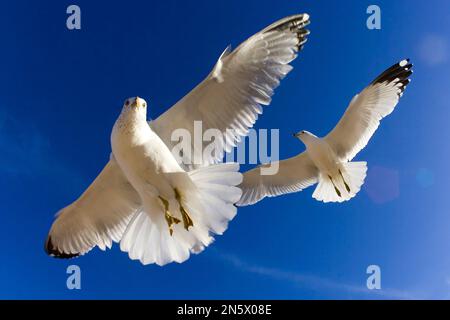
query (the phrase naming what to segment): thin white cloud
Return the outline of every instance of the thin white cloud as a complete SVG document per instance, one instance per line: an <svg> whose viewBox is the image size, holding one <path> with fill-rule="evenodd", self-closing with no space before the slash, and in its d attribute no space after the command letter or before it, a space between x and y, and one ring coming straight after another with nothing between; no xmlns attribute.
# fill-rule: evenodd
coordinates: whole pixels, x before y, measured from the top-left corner
<svg viewBox="0 0 450 320"><path fill-rule="evenodd" d="M360 286L338 282L320 277L293 272L280 269L250 264L235 255L223 253L215 250L218 258L232 265L239 270L263 276L269 277L276 280L285 281L299 286L306 287L315 291L328 290L343 292L351 294L360 294L368 296L375 295L388 299L419 299L416 296L405 291L389 288L387 289L383 288L379 290L370 290L365 287L365 283Z"/></svg>

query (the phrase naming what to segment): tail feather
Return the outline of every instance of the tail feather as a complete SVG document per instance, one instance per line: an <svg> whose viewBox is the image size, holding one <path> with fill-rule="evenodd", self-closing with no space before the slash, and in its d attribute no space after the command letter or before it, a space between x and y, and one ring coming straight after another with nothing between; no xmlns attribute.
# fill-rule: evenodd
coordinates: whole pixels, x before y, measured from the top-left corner
<svg viewBox="0 0 450 320"><path fill-rule="evenodd" d="M239 168L239 164L235 163L227 163L225 164L212 166L205 170L205 167L188 173L194 182L199 192L201 203L206 213L203 218L206 225L213 233L221 235L227 229L228 221L232 220L238 211L234 204L239 201L242 194L241 188L235 187L242 182L242 174L238 172Z"/></svg>
<svg viewBox="0 0 450 320"><path fill-rule="evenodd" d="M241 190L237 187L242 181L242 176L238 171L240 165L227 163L201 168L175 177L175 184L178 178L177 189L181 195L180 203L192 219L194 225L186 230L182 222L173 225L173 232L171 236L166 220L164 208L157 197L147 203L146 210L152 212L146 212L142 210L135 215L129 224L120 243L121 250L129 253L130 258L139 260L144 264L156 263L161 266L174 261L180 263L188 259L191 253L198 253L204 250L214 240L211 234L221 234L227 229L228 223L236 215L237 209L234 205L240 198ZM170 199L169 204L170 213L181 221L181 212L179 208L179 204L176 199Z"/></svg>
<svg viewBox="0 0 450 320"><path fill-rule="evenodd" d="M342 171L345 181L347 181L351 191L350 191L353 195L353 196L357 194L360 190L364 182L366 176L367 170L367 162L349 162L344 165L344 170Z"/></svg>
<svg viewBox="0 0 450 320"><path fill-rule="evenodd" d="M313 198L319 201L328 202L342 202L347 201L354 197L360 190L365 180L367 169L367 162L347 162L349 163L344 163L338 172L331 177L321 173L319 177L319 182L313 194Z"/></svg>

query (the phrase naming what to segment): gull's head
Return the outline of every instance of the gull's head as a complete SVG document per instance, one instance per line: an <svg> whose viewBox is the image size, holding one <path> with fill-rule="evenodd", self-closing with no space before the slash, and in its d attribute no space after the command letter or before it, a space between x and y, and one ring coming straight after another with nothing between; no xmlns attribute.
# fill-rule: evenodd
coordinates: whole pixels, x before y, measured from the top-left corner
<svg viewBox="0 0 450 320"><path fill-rule="evenodd" d="M317 136L305 130L303 130L299 132L292 135L295 137L302 141L302 142L306 144L309 139Z"/></svg>
<svg viewBox="0 0 450 320"><path fill-rule="evenodd" d="M121 115L124 117L129 117L144 120L146 119L147 111L147 104L145 100L139 97L133 97L125 100L123 106Z"/></svg>
<svg viewBox="0 0 450 320"><path fill-rule="evenodd" d="M132 109L146 109L147 105L146 101L143 99L139 97L132 97L125 100L123 108Z"/></svg>

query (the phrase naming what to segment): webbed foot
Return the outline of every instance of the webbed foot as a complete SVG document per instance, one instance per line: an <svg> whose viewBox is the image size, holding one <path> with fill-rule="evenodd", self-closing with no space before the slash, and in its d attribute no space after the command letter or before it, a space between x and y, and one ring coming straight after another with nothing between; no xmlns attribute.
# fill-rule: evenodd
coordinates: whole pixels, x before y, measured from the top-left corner
<svg viewBox="0 0 450 320"><path fill-rule="evenodd" d="M343 181L346 189L348 193L349 192L350 194L350 188L346 182L344 178L340 169L338 170L340 175L341 175Z"/></svg>
<svg viewBox="0 0 450 320"><path fill-rule="evenodd" d="M172 236L173 234L173 230L172 226L181 222L179 219L171 215L170 211L169 210L169 202L165 199L160 196L159 197L159 198L163 203L165 210L165 219L168 225L170 235Z"/></svg>
<svg viewBox="0 0 450 320"><path fill-rule="evenodd" d="M180 211L182 216L183 224L185 229L188 230L189 228L194 226L193 221L188 213L183 206L181 202L181 196L180 192L176 189L174 189L175 193L175 197L179 204Z"/></svg>

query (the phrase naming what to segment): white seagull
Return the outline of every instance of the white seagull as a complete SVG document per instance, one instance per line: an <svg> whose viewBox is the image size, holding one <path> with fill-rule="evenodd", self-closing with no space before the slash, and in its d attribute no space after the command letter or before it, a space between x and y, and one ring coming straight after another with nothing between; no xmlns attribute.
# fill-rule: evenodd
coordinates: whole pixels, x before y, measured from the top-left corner
<svg viewBox="0 0 450 320"><path fill-rule="evenodd" d="M243 180L236 164L216 164L222 160L219 154L205 155L200 163L193 163L189 152L184 153L182 163L178 163L171 150L178 143L170 138L175 129L185 129L194 137L194 121L201 121L203 129L217 129L227 138L216 142L222 150L229 151L249 130L262 112L262 105L268 105L279 82L292 68L289 64L303 46L309 33L305 26L309 24L309 15L299 14L278 21L248 39L232 52L227 48L222 54L209 76L187 95L154 121L146 123L147 103L139 97L127 99L111 134L112 154L108 163L96 179L76 201L59 211L46 240L45 249L49 255L60 258L70 258L85 254L96 246L103 250L111 247L113 242L120 242L121 251L128 252L130 259L139 259L142 264L154 263L162 265L172 262L182 262L189 258L190 253L198 253L211 243L213 234L222 234L238 209L234 206L241 196L241 190L236 187Z"/></svg>
<svg viewBox="0 0 450 320"><path fill-rule="evenodd" d="M412 66L407 59L399 62L382 73L367 87L352 99L346 111L334 129L322 139L307 131L301 131L294 135L304 143L307 150L294 157L278 162L278 173L271 175L261 175L261 166L244 173L244 181L240 186L243 192L241 199L238 204L242 206L254 204L266 197L272 197L300 191L314 184L318 183L312 198L325 202L341 202L349 200L357 194L364 182L366 176L367 166L366 162L350 162L360 152L364 148L380 124L380 120L392 112L410 81L409 77L412 73Z"/></svg>

